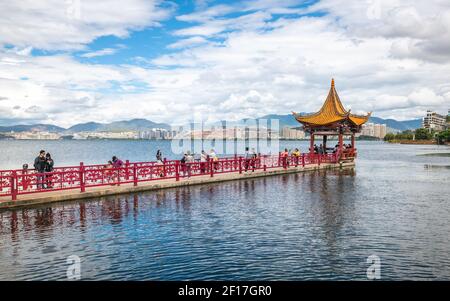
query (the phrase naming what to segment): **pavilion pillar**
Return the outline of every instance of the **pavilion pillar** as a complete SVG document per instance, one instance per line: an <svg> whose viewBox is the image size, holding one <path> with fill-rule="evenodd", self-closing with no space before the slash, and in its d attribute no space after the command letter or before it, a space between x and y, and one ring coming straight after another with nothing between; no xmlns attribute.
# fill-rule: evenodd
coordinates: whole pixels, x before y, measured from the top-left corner
<svg viewBox="0 0 450 301"><path fill-rule="evenodd" d="M313 132L311 132L310 137L310 153L313 154L314 152L314 136Z"/></svg>
<svg viewBox="0 0 450 301"><path fill-rule="evenodd" d="M355 134L353 133L351 137L351 143L352 149L354 152L355 146Z"/></svg>
<svg viewBox="0 0 450 301"><path fill-rule="evenodd" d="M327 145L326 147L327 143L327 135L323 135L323 148L325 155L327 151Z"/></svg>
<svg viewBox="0 0 450 301"><path fill-rule="evenodd" d="M343 148L343 134L341 133L339 133L339 153L342 154Z"/></svg>

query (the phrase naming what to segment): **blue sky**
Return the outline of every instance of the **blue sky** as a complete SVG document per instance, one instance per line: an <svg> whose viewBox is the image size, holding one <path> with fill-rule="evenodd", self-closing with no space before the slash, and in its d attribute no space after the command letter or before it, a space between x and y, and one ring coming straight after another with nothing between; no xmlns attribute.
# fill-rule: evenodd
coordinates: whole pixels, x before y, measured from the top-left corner
<svg viewBox="0 0 450 301"><path fill-rule="evenodd" d="M90 121L105 122L135 118L145 118L160 122L177 123L196 118L212 121L224 119L233 120L276 113L286 114L292 111L314 111L319 108L328 91L331 78L335 78L338 91L346 107L361 113L372 111L375 116L405 120L423 116L428 108L445 114L450 104L450 86L447 75L450 70L450 4L441 1L383 0L354 1L350 0L285 1L263 0L228 1L199 0L183 1L131 0L125 5L119 0L88 1L84 0L44 0L38 1L0 2L0 125L23 123L51 123L63 126Z"/></svg>

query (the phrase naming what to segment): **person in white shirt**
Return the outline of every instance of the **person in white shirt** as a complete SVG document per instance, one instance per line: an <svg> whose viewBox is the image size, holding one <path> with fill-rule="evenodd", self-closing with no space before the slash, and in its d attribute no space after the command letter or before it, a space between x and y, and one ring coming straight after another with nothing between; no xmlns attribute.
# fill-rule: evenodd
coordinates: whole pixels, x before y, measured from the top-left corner
<svg viewBox="0 0 450 301"><path fill-rule="evenodd" d="M188 177L189 179L191 175L192 163L194 163L194 158L190 151L187 151L186 154L186 169Z"/></svg>
<svg viewBox="0 0 450 301"><path fill-rule="evenodd" d="M209 157L203 149L200 156L200 170L202 174L206 173L207 166L208 160L209 162Z"/></svg>

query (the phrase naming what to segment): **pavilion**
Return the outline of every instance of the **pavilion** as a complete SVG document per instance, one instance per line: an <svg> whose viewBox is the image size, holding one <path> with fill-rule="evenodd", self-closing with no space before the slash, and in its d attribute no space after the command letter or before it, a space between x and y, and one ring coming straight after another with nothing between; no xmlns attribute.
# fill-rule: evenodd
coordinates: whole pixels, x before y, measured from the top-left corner
<svg viewBox="0 0 450 301"><path fill-rule="evenodd" d="M344 153L343 144L343 140L344 136L351 136L351 149L345 151L347 157L353 158L356 154L355 147L355 134L361 132L361 126L368 121L371 114L363 115L356 115L345 109L342 104L336 91L335 86L334 79L332 79L329 93L322 107L318 112L310 114L299 114L292 112L297 121L303 124L304 130L310 134L310 153L314 153L314 142L315 136L322 136L323 140L322 144L324 150L327 150L326 144L328 136L338 136L338 153L341 159Z"/></svg>

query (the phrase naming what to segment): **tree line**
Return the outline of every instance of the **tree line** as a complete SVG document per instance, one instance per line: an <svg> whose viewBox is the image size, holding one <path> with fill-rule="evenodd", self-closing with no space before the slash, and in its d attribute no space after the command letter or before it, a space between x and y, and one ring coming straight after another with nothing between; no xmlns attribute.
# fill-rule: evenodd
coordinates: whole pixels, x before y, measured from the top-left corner
<svg viewBox="0 0 450 301"><path fill-rule="evenodd" d="M407 130L397 134L391 133L386 134L384 140L390 142L405 140L435 140L439 144L444 144L450 142L450 129L444 130L446 131L437 132L433 130L429 130L424 128L420 128L413 131L411 130Z"/></svg>

